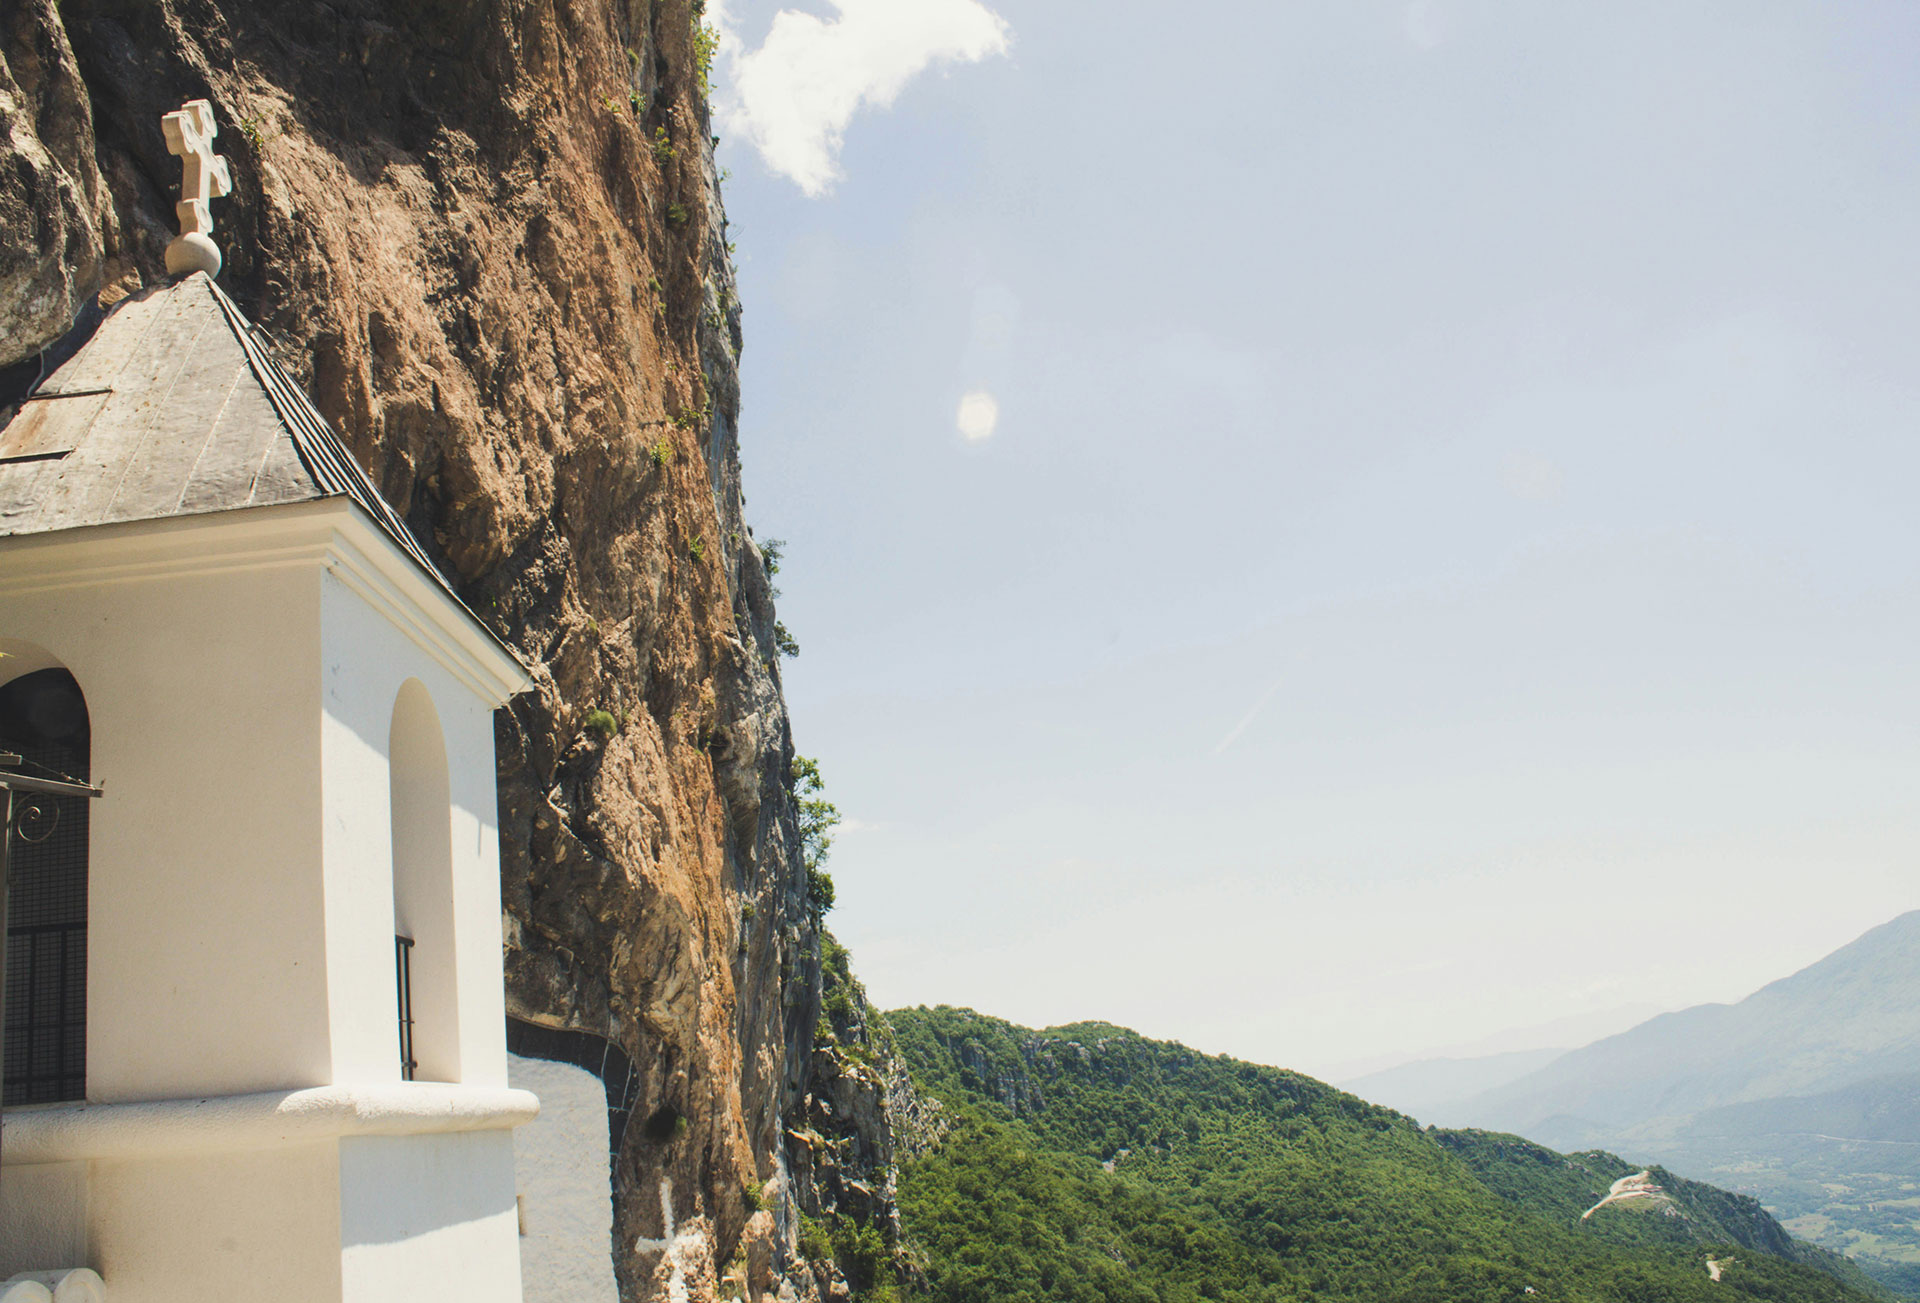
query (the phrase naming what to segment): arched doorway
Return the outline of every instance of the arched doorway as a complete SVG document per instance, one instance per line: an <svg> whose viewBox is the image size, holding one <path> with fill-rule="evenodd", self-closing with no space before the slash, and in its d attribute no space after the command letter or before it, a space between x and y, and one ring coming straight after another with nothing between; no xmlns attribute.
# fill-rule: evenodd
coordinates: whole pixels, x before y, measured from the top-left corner
<svg viewBox="0 0 1920 1303"><path fill-rule="evenodd" d="M83 797L38 797L35 804L46 812L20 819L13 842L7 916L4 1028L5 1106L84 1099L86 1095L86 1002L89 801ZM69 671L57 667L34 670L0 684L0 750L21 755L24 774L87 781L90 767L90 723L83 693Z"/></svg>

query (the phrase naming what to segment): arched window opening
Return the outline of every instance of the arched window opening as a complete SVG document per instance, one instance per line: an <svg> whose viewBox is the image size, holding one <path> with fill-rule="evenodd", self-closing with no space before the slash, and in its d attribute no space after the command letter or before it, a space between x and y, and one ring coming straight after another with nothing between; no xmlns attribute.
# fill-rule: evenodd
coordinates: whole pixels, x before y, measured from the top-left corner
<svg viewBox="0 0 1920 1303"><path fill-rule="evenodd" d="M4 1079L0 1099L8 1106L86 1098L86 1000L89 801L83 797L40 797L37 802L49 813L22 822L11 846L11 881L7 900L4 1029ZM89 779L90 723L84 697L72 675L63 668L47 668L23 674L0 686L0 750L22 756L21 772L46 777Z"/></svg>
<svg viewBox="0 0 1920 1303"><path fill-rule="evenodd" d="M459 1080L458 1007L454 938L450 778L444 736L431 696L418 680L407 680L395 701L389 743L398 1040L402 1078L443 1081Z"/></svg>

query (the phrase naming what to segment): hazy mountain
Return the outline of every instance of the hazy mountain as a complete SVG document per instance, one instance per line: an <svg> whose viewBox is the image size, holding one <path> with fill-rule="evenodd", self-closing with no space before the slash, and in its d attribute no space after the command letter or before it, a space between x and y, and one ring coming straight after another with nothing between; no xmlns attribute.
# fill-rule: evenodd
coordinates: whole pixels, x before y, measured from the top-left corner
<svg viewBox="0 0 1920 1303"><path fill-rule="evenodd" d="M1622 1147L1694 1175L1759 1197L1794 1234L1848 1254L1879 1279L1911 1294L1920 1294L1920 1088L1920 1075L1879 1077L1818 1095L1761 1100L1718 1107L1679 1121L1664 1119L1622 1139Z"/></svg>
<svg viewBox="0 0 1920 1303"><path fill-rule="evenodd" d="M1439 1109L1448 1122L1514 1131L1561 1149L1600 1147L1758 1197L1794 1234L1850 1254L1879 1280L1920 1296L1920 912L1904 914L1810 966L1733 1005L1707 1005L1661 1016ZM1356 1083L1362 1094L1391 1101L1391 1094Z"/></svg>
<svg viewBox="0 0 1920 1303"><path fill-rule="evenodd" d="M1675 1141L1701 1146L1729 1138L1747 1142L1759 1137L1894 1144L1920 1146L1920 1075L1879 1077L1820 1095L1768 1099L1710 1109L1690 1118L1673 1133Z"/></svg>
<svg viewBox="0 0 1920 1303"><path fill-rule="evenodd" d="M1473 1057L1438 1057L1415 1061L1339 1082L1340 1088L1375 1103L1390 1107L1431 1125L1452 1126L1472 1121L1465 1102L1480 1094L1512 1082L1539 1069L1567 1052L1565 1047L1523 1050Z"/></svg>
<svg viewBox="0 0 1920 1303"><path fill-rule="evenodd" d="M1704 1005L1657 1017L1621 1034L1563 1055L1538 1070L1464 1101L1464 1114L1474 1125L1518 1132L1563 1149L1609 1142L1664 1118L1678 1120L1722 1105L1835 1091L1876 1077L1920 1073L1920 910L1899 916L1796 974L1770 984L1735 1005Z"/></svg>

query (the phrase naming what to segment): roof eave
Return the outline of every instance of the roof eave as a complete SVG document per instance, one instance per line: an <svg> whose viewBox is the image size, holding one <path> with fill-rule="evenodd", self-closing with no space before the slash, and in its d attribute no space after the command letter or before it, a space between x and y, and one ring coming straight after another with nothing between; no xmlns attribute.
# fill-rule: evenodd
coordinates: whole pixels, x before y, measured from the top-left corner
<svg viewBox="0 0 1920 1303"><path fill-rule="evenodd" d="M449 593L441 576L424 574L418 560L403 550L360 504L347 497L328 499L343 505L343 525L329 563L334 573L384 613L398 627L497 707L533 686L533 674L517 654L462 601Z"/></svg>

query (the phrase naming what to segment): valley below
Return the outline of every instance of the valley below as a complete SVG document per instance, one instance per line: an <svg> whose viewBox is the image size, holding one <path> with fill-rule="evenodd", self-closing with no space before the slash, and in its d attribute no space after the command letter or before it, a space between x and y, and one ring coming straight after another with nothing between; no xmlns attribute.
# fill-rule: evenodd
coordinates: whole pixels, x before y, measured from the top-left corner
<svg viewBox="0 0 1920 1303"><path fill-rule="evenodd" d="M1521 1134L1558 1149L1601 1148L1755 1198L1797 1237L1850 1257L1885 1288L1920 1296L1920 913L1907 913L1736 1004L1699 1006L1655 1017L1622 1034L1536 1061L1525 1054L1416 1063L1345 1083L1351 1089L1442 1127L1485 1127Z"/></svg>

